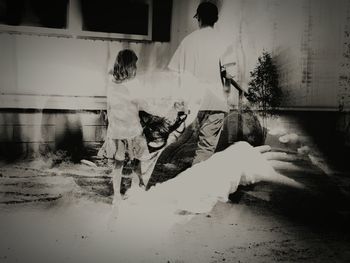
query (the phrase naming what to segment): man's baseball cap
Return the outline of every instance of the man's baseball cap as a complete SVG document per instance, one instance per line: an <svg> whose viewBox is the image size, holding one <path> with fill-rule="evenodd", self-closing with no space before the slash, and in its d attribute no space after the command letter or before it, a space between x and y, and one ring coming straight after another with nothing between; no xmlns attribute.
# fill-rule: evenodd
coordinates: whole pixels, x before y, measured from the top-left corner
<svg viewBox="0 0 350 263"><path fill-rule="evenodd" d="M197 8L196 15L195 13L194 18L203 17L217 17L218 15L218 9L216 5L211 2L201 2Z"/></svg>

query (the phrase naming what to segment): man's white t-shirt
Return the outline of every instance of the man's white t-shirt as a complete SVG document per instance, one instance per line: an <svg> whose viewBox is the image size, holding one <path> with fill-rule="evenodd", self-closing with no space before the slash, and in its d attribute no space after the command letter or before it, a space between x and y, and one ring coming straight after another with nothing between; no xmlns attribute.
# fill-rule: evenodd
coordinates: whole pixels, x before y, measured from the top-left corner
<svg viewBox="0 0 350 263"><path fill-rule="evenodd" d="M168 66L170 70L176 71L181 74L186 73L190 73L197 79L200 86L205 90L200 110L228 111L227 101L224 95L220 74L220 66L219 68L220 59L225 52L227 47L224 45L215 29L211 27L204 27L193 32L184 38L175 52Z"/></svg>

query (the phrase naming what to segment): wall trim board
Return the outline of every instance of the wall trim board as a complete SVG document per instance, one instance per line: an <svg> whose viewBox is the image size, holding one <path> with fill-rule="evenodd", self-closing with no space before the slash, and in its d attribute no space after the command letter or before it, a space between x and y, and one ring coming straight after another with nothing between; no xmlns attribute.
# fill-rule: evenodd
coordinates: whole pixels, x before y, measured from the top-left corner
<svg viewBox="0 0 350 263"><path fill-rule="evenodd" d="M43 37L63 38L74 39L90 40L97 41L107 41L111 42L115 41L120 42L145 43L159 42L161 41L154 41L146 39L141 39L127 35L122 37L116 34L108 34L106 33L98 35L96 31L95 34L90 34L86 33L78 35L67 33L58 32L58 33L54 31L50 32L50 31L46 32L45 30L41 32L29 29L26 32L21 29L12 29L14 28L7 29L3 29L0 24L0 34L19 35L23 35Z"/></svg>
<svg viewBox="0 0 350 263"><path fill-rule="evenodd" d="M8 111L23 112L31 111L32 112L41 112L44 110L53 110L58 112L95 111L106 110L107 108L106 96L85 96L63 95L47 95L25 94L4 94L0 94L0 112ZM322 112L350 112L350 108L344 108L341 110L337 107L300 107L297 106L293 107L281 107L277 109L278 112L289 111Z"/></svg>
<svg viewBox="0 0 350 263"><path fill-rule="evenodd" d="M27 108L0 108L0 114L14 113L17 114L21 113L30 114L34 114L38 113L43 114L58 114L56 113L63 114L72 114L87 113L100 114L102 110L97 110L91 109L87 110L83 109L76 110L68 109L47 109Z"/></svg>
<svg viewBox="0 0 350 263"><path fill-rule="evenodd" d="M37 109L41 110L43 109L66 110L105 110L107 107L106 96L76 96L54 95L26 95L4 94L0 94L0 109Z"/></svg>

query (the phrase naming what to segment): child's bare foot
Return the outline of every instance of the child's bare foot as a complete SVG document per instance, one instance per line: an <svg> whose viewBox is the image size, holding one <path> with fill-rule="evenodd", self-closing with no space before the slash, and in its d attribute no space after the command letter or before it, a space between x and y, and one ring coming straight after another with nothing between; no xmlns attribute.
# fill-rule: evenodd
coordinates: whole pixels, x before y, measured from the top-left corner
<svg viewBox="0 0 350 263"><path fill-rule="evenodd" d="M123 199L121 194L117 192L116 192L113 197L112 204L113 207L118 205L122 199Z"/></svg>
<svg viewBox="0 0 350 263"><path fill-rule="evenodd" d="M107 227L109 231L114 232L115 228L117 224L117 222L116 222L119 216L119 202L121 201L118 201L118 203L114 203L111 208L110 214L107 223Z"/></svg>

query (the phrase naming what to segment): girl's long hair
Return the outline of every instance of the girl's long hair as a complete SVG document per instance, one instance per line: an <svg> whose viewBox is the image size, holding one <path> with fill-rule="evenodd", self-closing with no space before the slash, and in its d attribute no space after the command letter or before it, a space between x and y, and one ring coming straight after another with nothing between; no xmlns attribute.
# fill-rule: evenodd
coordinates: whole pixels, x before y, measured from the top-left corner
<svg viewBox="0 0 350 263"><path fill-rule="evenodd" d="M114 77L116 82L120 82L125 81L125 80L134 78L136 76L136 72L137 68L136 63L138 59L137 55L135 54L133 50L127 49L123 49L125 50L121 50L118 54L114 65L113 74Z"/></svg>

